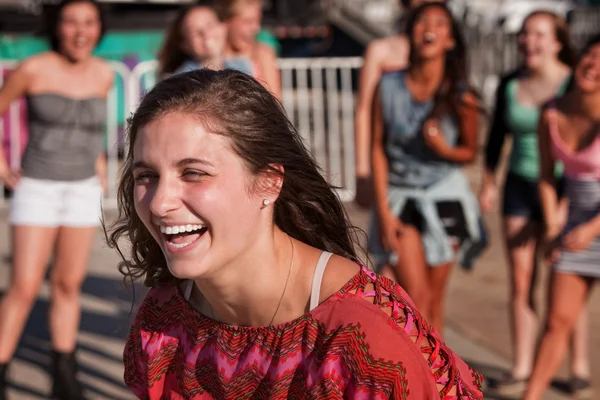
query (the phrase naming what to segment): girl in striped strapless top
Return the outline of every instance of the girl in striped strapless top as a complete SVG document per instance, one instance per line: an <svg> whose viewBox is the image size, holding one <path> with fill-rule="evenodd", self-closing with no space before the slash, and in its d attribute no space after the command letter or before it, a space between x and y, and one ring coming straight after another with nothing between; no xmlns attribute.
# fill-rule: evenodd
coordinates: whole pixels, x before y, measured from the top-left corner
<svg viewBox="0 0 600 400"><path fill-rule="evenodd" d="M540 399L553 376L561 364L566 350L569 336L573 330L578 317L583 310L593 284L600 275L600 137L600 49L600 35L590 41L574 73L575 86L571 91L549 106L542 117L539 129L539 140L541 160L540 194L547 227L547 238L556 250L552 251L553 267L548 322L525 400ZM555 160L563 162L566 181L566 193L569 203L569 213L567 223L564 228L556 224L557 197L554 184L553 167Z"/></svg>

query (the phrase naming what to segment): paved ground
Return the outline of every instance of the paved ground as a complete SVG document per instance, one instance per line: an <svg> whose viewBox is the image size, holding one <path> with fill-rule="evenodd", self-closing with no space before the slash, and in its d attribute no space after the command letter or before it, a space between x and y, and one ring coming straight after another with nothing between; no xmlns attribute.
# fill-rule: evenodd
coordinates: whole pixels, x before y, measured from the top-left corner
<svg viewBox="0 0 600 400"><path fill-rule="evenodd" d="M488 378L498 377L508 368L511 354L509 342L507 305L507 271L501 246L498 214L487 216L492 245L472 272L454 271L448 293L446 340L453 349ZM83 312L79 345L82 376L91 399L132 399L122 382L122 363L121 356L124 337L128 329L131 300L131 292L124 289L116 268L118 258L114 252L106 248L98 234L90 264L89 273L83 289ZM14 383L11 390L11 400L46 398L50 384L47 373L49 341L46 325L46 314L48 306L48 288L45 284L27 325L13 364L10 377ZM595 382L600 383L600 335L596 334L600 329L600 304L597 292L590 301L592 339L591 352ZM8 231L5 212L0 211L0 257L5 257L0 263L0 293L8 282ZM366 228L368 213L349 204L348 209L355 224ZM546 398L550 400L568 398L561 389L565 385L560 382L566 375L563 370L555 385ZM469 172L474 181L477 174L474 170ZM499 399L489 393L488 399ZM543 285L539 285L541 298ZM600 385L595 390L600 394Z"/></svg>

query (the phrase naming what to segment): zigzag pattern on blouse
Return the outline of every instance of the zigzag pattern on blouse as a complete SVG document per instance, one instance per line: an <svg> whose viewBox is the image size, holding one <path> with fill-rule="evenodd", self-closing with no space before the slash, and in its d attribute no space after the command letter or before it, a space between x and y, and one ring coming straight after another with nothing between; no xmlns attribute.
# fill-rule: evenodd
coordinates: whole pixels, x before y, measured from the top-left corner
<svg viewBox="0 0 600 400"><path fill-rule="evenodd" d="M287 325L283 331L277 327L241 329L198 317L182 297L177 288L154 296L151 292L138 312L137 321L142 321L142 326L132 326L125 359L126 383L139 398L147 398L149 392L162 393L168 379L177 382L180 395L187 399L285 399L337 399L341 398L404 399L409 396L409 386L406 376L407 371L401 363L373 357L361 324L350 324L328 332L309 313ZM442 400L481 399L481 375L469 369L476 387L470 389L461 376L452 353L434 330L414 308L400 288L386 278L380 277L364 268L335 296L360 298L379 307L389 318L389 324L395 329L404 331L419 348L428 364Z"/></svg>

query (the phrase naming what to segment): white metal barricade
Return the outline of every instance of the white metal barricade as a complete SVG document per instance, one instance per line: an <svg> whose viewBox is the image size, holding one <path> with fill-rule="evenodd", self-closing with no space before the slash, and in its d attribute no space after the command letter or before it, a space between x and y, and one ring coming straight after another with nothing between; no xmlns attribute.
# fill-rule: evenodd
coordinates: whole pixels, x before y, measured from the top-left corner
<svg viewBox="0 0 600 400"><path fill-rule="evenodd" d="M278 60L282 78L282 100L289 117L297 128L330 182L339 188L339 195L343 201L351 201L355 195L354 144L353 120L354 110L354 89L352 71L358 69L362 64L362 58L291 58ZM130 112L134 112L142 95L155 84L157 77L156 72L158 65L156 61L146 61L137 65L131 72L129 88L130 100L128 107Z"/></svg>
<svg viewBox="0 0 600 400"><path fill-rule="evenodd" d="M330 183L339 188L338 193L342 201L350 201L354 199L356 191L355 184L354 141L354 95L353 72L362 66L362 57L345 58L281 59L279 63L282 79L282 101L288 115L303 138L307 147L312 153Z"/></svg>

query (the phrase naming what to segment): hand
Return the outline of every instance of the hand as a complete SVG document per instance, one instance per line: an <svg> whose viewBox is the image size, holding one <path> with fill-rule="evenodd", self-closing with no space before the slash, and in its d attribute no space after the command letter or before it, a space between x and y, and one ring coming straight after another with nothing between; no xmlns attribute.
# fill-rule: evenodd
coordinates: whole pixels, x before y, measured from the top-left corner
<svg viewBox="0 0 600 400"><path fill-rule="evenodd" d="M445 138L440 129L437 120L433 119L428 119L423 126L423 132L425 143L429 149L438 155L443 155L448 148L448 144L446 143Z"/></svg>
<svg viewBox="0 0 600 400"><path fill-rule="evenodd" d="M389 211L385 216L382 217L381 228L381 238L383 247L387 251L395 251L397 243L398 237L402 235L404 230L404 225L399 218L394 215Z"/></svg>
<svg viewBox="0 0 600 400"><path fill-rule="evenodd" d="M561 240L559 236L552 238L546 238L543 245L543 257L546 262L552 265L557 259L559 257L561 244L560 242Z"/></svg>
<svg viewBox="0 0 600 400"><path fill-rule="evenodd" d="M588 248L591 244L593 240L597 237L598 233L594 227L588 223L584 223L574 228L572 231L571 231L564 237L562 242L562 246L565 250L575 252L582 251Z"/></svg>
<svg viewBox="0 0 600 400"><path fill-rule="evenodd" d="M488 212L492 210L495 204L497 198L498 192L496 185L490 183L486 183L483 187L480 194L479 199L480 207L483 212Z"/></svg>
<svg viewBox="0 0 600 400"><path fill-rule="evenodd" d="M5 186L12 190L17 185L19 178L20 180L21 175L20 171L14 171L12 170L7 166L1 169L0 170L0 181L4 182Z"/></svg>
<svg viewBox="0 0 600 400"><path fill-rule="evenodd" d="M556 214L555 223L560 230L561 231L565 226L567 222L568 218L568 214L569 204L567 200L563 199L559 201L557 210Z"/></svg>

